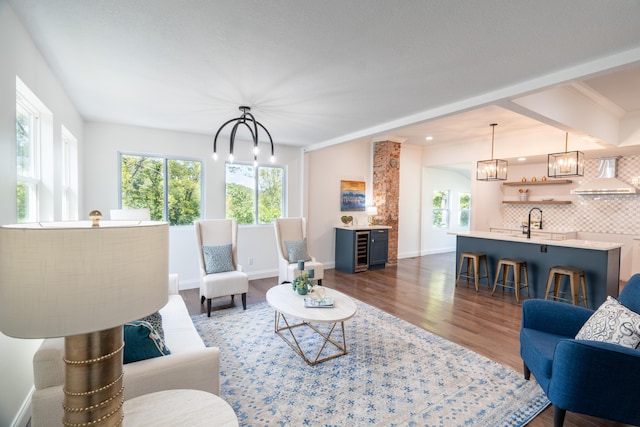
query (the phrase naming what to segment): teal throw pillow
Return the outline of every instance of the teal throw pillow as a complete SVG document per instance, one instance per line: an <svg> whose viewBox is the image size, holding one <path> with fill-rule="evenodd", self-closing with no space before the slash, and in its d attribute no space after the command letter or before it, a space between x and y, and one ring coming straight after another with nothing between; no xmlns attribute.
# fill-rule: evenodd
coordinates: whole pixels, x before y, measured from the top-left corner
<svg viewBox="0 0 640 427"><path fill-rule="evenodd" d="M147 322L151 324L151 325L164 341L165 336L164 335L164 331L162 325L162 316L157 310L156 312L142 318L138 319L138 320Z"/></svg>
<svg viewBox="0 0 640 427"><path fill-rule="evenodd" d="M236 270L233 263L232 244L225 244L227 245L211 246L203 246L203 250L205 265L205 270L207 274L219 273Z"/></svg>
<svg viewBox="0 0 640 427"><path fill-rule="evenodd" d="M307 241L305 237L301 240L291 241L284 241L288 254L289 263L294 263L300 261L307 261L312 260L307 251Z"/></svg>
<svg viewBox="0 0 640 427"><path fill-rule="evenodd" d="M125 364L138 361L162 356L170 354L170 350L166 346L164 341L151 325L151 323L137 320L124 324L124 355L123 360Z"/></svg>

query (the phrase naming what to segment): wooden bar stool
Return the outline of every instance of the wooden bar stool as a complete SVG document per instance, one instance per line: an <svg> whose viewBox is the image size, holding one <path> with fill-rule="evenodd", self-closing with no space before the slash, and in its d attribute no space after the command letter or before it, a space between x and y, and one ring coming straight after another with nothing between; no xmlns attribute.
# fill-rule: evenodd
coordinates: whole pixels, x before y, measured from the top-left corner
<svg viewBox="0 0 640 427"><path fill-rule="evenodd" d="M588 307L588 303L586 289L586 281L584 271L580 269L566 266L555 266L550 268L547 283L545 294L545 299L548 299L549 295L553 292L553 300L561 300L570 302L574 305L579 305L579 301L582 300L585 307ZM565 297L566 292L560 292L562 280L565 276L569 278L571 298ZM579 281L582 294L580 297L579 293L578 283ZM551 288L552 282L554 284L552 292Z"/></svg>
<svg viewBox="0 0 640 427"><path fill-rule="evenodd" d="M525 260L512 258L502 258L498 260L494 283L491 295L493 295L496 290L497 286L502 287L504 294L504 289L514 289L515 293L516 301L520 303L520 289L526 288L527 293L527 297L529 297L529 288L527 264ZM510 270L513 269L513 281L509 280ZM502 274L501 279L500 278L500 274Z"/></svg>
<svg viewBox="0 0 640 427"><path fill-rule="evenodd" d="M481 279L486 279L489 287L491 286L489 277L487 259L486 254L475 252L462 252L460 258L458 276L457 275L456 287L461 278L465 278L468 283L472 278L477 292L479 289L479 284ZM481 274L480 267L482 262L484 266L484 274ZM463 265L466 261L466 274L463 274Z"/></svg>

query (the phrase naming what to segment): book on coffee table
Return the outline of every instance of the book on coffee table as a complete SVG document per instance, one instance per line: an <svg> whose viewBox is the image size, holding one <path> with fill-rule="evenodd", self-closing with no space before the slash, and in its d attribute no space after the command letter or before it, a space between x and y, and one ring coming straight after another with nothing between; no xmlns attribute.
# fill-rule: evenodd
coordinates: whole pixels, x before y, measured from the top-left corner
<svg viewBox="0 0 640 427"><path fill-rule="evenodd" d="M308 298L304 298L304 306L310 308L330 308L334 306L334 302L333 298L329 297L326 298L322 300L318 300L313 298L307 297Z"/></svg>

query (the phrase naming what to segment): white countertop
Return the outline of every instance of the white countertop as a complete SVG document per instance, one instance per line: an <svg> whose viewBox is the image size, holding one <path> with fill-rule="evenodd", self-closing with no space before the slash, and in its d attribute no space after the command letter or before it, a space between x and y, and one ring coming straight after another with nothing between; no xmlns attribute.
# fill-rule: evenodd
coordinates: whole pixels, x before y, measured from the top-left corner
<svg viewBox="0 0 640 427"><path fill-rule="evenodd" d="M518 242L536 244L543 244L551 246L567 247L574 248L606 251L622 247L623 243L588 240L572 239L558 240L554 240L537 237L532 237L528 240L525 234L513 233L515 234L508 234L496 232L489 232L474 231L470 232L451 232L450 234L475 238L490 239L497 240Z"/></svg>
<svg viewBox="0 0 640 427"><path fill-rule="evenodd" d="M385 229L390 229L393 227L389 226L377 225L372 226L366 225L356 225L350 226L338 225L334 227L336 228L350 230L364 230Z"/></svg>

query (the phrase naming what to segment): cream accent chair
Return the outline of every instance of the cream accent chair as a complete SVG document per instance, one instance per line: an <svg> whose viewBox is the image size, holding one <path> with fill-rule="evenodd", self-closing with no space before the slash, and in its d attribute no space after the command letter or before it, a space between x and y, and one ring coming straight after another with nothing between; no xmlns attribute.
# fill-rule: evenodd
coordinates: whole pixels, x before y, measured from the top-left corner
<svg viewBox="0 0 640 427"><path fill-rule="evenodd" d="M198 247L200 274L200 288L201 304L207 299L207 313L210 318L211 311L211 299L230 295L233 303L235 294L241 294L243 309L246 309L246 297L248 290L248 275L242 271L242 267L237 262L237 238L238 226L236 221L232 219L228 220L200 220L194 222ZM235 270L217 273L207 274L203 249L204 246L218 246L232 243L232 259Z"/></svg>
<svg viewBox="0 0 640 427"><path fill-rule="evenodd" d="M297 268L297 260L289 260L289 256L286 243L288 241L298 241L306 238L306 218L279 218L274 220L278 257L279 283L283 283L292 282L301 272ZM314 268L314 279L318 281L321 286L323 277L323 264L319 262L312 256L308 252L308 247L307 252L310 260L305 261L305 272L310 268Z"/></svg>

